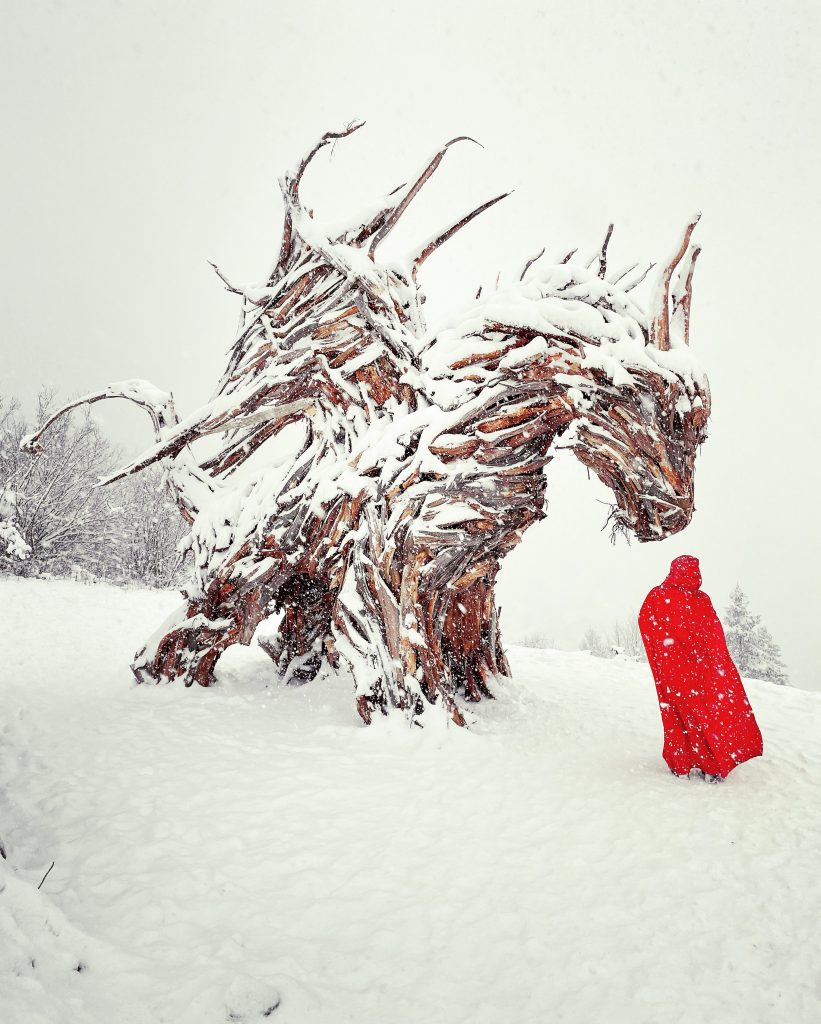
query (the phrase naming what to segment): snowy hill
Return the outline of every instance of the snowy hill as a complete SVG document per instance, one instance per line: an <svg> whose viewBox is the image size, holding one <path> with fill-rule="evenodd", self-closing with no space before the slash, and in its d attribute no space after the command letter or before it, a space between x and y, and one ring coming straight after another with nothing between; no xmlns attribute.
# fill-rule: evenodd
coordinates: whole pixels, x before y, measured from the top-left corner
<svg viewBox="0 0 821 1024"><path fill-rule="evenodd" d="M270 662L256 647L228 651L213 690L132 686L128 665L132 652L176 602L176 595L0 578L0 833L8 858L0 861L0 1019L6 1024L209 1024L268 1020L293 1024L519 1024L541 1022L809 1024L821 1020L821 802L821 695L751 682L747 690L765 736L765 757L740 768L721 786L674 779L660 760L662 728L647 666L577 654L511 649L515 678L498 687L498 699L477 708L471 731L360 726L346 679L325 679L300 689L271 685Z"/></svg>

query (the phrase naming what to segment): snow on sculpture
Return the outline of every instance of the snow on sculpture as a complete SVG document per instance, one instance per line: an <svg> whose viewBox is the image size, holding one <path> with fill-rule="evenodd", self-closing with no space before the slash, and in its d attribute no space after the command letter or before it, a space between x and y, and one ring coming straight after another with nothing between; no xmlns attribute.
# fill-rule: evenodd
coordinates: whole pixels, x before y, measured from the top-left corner
<svg viewBox="0 0 821 1024"><path fill-rule="evenodd" d="M610 277L606 255L611 232L590 261L569 254L553 266L530 259L517 283L480 297L433 334L425 326L417 270L449 237L504 196L488 201L433 239L405 265L381 263L377 250L456 140L437 153L412 185L394 190L367 221L330 233L303 203L300 192L304 172L319 149L361 127L355 123L339 133L326 133L281 184L286 213L279 256L269 276L255 288L238 287L220 277L242 301L241 323L214 398L181 420L170 396L144 381L124 381L70 403L50 420L81 404L119 396L144 407L153 421L155 444L103 484L162 461L181 513L189 523L194 572L182 605L137 654L132 667L138 680L210 684L219 654L236 641L248 645L259 623L274 611L283 613L276 637L262 642L283 681L301 684L342 659L353 672L358 712L367 724L375 713L400 709L414 721L435 704L461 725L460 701L490 696L493 679L508 672L493 591L501 560L545 512L545 469L559 437L613 492L612 525L648 542L679 532L692 519L694 454L704 439L710 406L708 385L688 347L693 268L699 251L691 242L696 216L659 276L649 316L629 296L646 275L635 266ZM294 423L302 446L288 465L259 455L240 472L251 456ZM212 434L220 440L216 453L198 459L191 445ZM22 444L34 453L46 425Z"/></svg>

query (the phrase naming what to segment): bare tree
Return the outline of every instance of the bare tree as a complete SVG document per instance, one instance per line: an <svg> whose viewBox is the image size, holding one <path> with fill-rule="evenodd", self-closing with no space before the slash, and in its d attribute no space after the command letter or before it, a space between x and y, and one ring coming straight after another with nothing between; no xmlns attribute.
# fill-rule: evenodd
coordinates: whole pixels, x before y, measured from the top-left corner
<svg viewBox="0 0 821 1024"><path fill-rule="evenodd" d="M613 654L611 646L604 638L599 630L595 627L589 627L582 638L581 645L581 649L588 651L595 657L604 658L612 657Z"/></svg>
<svg viewBox="0 0 821 1024"><path fill-rule="evenodd" d="M644 657L644 648L638 624L637 613L631 612L624 619L614 622L610 630L608 638L610 645L620 653L632 659L639 660Z"/></svg>
<svg viewBox="0 0 821 1024"><path fill-rule="evenodd" d="M163 472L153 467L142 474L127 478L112 486L115 520L109 560L112 574L124 580L159 588L169 588L180 584L184 561L180 545L188 531L165 485Z"/></svg>
<svg viewBox="0 0 821 1024"><path fill-rule="evenodd" d="M47 450L41 458L33 460L19 449L19 435L31 429L22 415L17 402L13 411L0 425L0 476L5 494L13 494L16 512L16 526L30 551L30 557L20 566L24 572L48 572L59 576L76 569L101 574L113 536L112 508L109 493L94 488L98 480L111 471L116 454L87 411L78 416L56 420L45 432ZM43 388L37 399L35 422L42 426L48 419L54 404L54 392Z"/></svg>
<svg viewBox="0 0 821 1024"><path fill-rule="evenodd" d="M44 434L47 451L35 460L20 449L19 438L47 421L53 409L54 393L44 388L38 396L34 424L27 422L16 399L0 400L0 569L21 574L77 575L120 582L133 581L150 586L167 587L178 583L184 557L176 548L187 531L165 486L161 470L154 469L140 477L131 477L108 489L99 489L99 480L112 471L119 455L87 413L55 420Z"/></svg>
<svg viewBox="0 0 821 1024"><path fill-rule="evenodd" d="M612 228L591 256L562 255L553 262L529 259L517 284L487 294L437 331L427 331L417 277L422 265L457 231L504 197L497 196L435 235L402 265L380 261L376 252L440 164L453 139L410 181L345 230L324 226L300 197L304 174L317 151L360 127L325 135L283 180L284 229L273 271L256 287L240 287L219 276L241 301L240 327L213 398L180 421L170 396L144 381L126 381L85 396L87 403L118 396L139 404L151 417L156 442L111 481L162 461L181 513L189 524L194 574L175 620L138 652L133 667L138 679L210 684L217 659L233 642L249 643L258 624L275 608L283 614L278 632L266 646L282 678L310 679L324 662L347 661L355 677L356 705L363 720L397 707L415 721L433 704L463 725L458 698L476 701L491 695L493 680L507 671L494 590L501 560L545 513L545 469L559 437L613 491L612 526L645 541L659 540L685 527L693 514L693 465L711 407L707 382L688 349L692 272L699 249L691 244L695 216L659 275L647 315L629 294L648 273L635 265L611 274L607 257ZM298 423L303 442L292 463L235 475L276 433ZM220 439L216 452L196 455L195 443L211 435ZM30 452L43 450L40 432L25 441Z"/></svg>
<svg viewBox="0 0 821 1024"><path fill-rule="evenodd" d="M518 641L519 646L536 649L556 649L555 641L553 637L541 631L531 631Z"/></svg>

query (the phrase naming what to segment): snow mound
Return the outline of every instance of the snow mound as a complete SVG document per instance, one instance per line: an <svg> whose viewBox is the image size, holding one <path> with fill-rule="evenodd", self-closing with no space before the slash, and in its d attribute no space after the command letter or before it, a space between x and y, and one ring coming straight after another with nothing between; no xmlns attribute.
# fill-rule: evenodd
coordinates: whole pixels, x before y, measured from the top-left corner
<svg viewBox="0 0 821 1024"><path fill-rule="evenodd" d="M514 679L500 682L497 699L474 709L471 731L408 729L404 721L365 730L354 711L349 678L325 678L300 688L276 684L268 658L255 647L228 651L213 689L134 686L127 666L133 652L179 599L175 594L4 578L0 580L0 835L8 858L0 861L0 1019L6 1024L226 1024L233 1021L314 1024L591 1022L606 1017L611 1024L798 1022L821 1020L817 956L821 907L820 695L750 681L747 688L765 738L765 757L738 768L721 787L672 778L660 759L661 727L647 666L571 653L512 648Z"/></svg>

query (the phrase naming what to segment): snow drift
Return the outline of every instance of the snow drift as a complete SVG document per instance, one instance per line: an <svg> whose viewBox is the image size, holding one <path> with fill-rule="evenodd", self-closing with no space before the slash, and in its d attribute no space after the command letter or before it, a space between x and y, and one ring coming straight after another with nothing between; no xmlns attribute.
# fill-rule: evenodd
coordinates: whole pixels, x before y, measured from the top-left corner
<svg viewBox="0 0 821 1024"><path fill-rule="evenodd" d="M174 606L176 595L32 580L0 579L0 785L0 834L8 859L0 862L0 1018L7 1024L208 1024L267 1020L297 1024L590 1022L606 1016L613 1024L805 1022L821 1019L821 983L817 968L821 890L817 851L821 847L819 694L745 681L765 738L766 757L741 767L719 788L672 778L661 760L661 730L652 679L646 665L550 651L510 650L514 673L471 728L410 729L399 719L364 730L351 703L347 679L319 679L302 688L271 686L270 660L257 647L233 649L223 658L214 689L134 686L127 666L131 650L148 625Z"/></svg>

